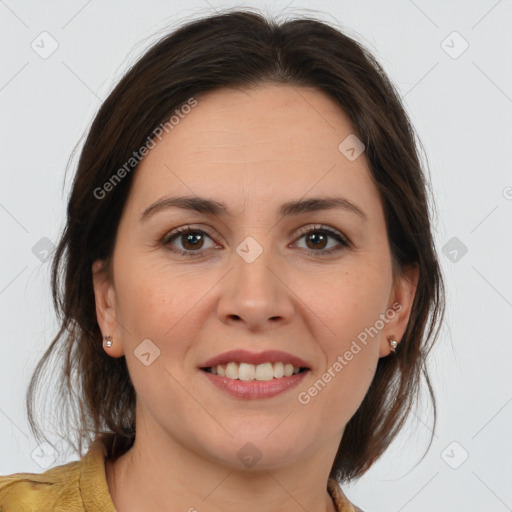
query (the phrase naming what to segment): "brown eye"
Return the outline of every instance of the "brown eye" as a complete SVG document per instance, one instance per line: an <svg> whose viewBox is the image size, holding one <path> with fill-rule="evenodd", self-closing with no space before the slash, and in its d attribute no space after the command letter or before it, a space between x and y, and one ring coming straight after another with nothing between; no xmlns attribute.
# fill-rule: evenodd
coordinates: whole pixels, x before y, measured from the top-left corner
<svg viewBox="0 0 512 512"><path fill-rule="evenodd" d="M320 255L336 253L346 248L350 247L350 244L342 234L327 227L321 226L316 226L303 229L298 240L304 239L306 245L305 249L310 253ZM188 226L184 226L173 231L166 236L162 242L163 245L167 247L172 251L187 256L201 256L206 250L214 247L215 245L205 248L205 241L207 238L213 241L211 236L205 231ZM338 242L334 247L328 248L330 238ZM181 246L177 247L178 242Z"/></svg>
<svg viewBox="0 0 512 512"><path fill-rule="evenodd" d="M328 253L334 253L350 246L350 245L342 234L329 228L318 226L319 227L310 228L302 231L302 233L299 239L305 238L306 248L308 251L321 254ZM338 249L335 243L335 248L326 249L329 238L335 239L338 243ZM343 246L340 249L339 245Z"/></svg>
<svg viewBox="0 0 512 512"><path fill-rule="evenodd" d="M180 228L172 232L164 239L163 244L166 246L172 246L171 250L175 251L181 254L193 256L200 255L204 246L205 237L212 239L206 232L186 226L187 227ZM174 247L174 241L180 242L182 249Z"/></svg>

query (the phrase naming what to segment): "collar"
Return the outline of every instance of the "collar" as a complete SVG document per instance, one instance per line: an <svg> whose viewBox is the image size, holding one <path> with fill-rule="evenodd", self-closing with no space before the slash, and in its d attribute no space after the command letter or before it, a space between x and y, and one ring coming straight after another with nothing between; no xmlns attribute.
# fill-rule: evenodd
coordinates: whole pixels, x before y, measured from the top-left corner
<svg viewBox="0 0 512 512"><path fill-rule="evenodd" d="M95 512L99 510L103 512L117 512L112 501L106 478L105 467L105 459L107 455L107 450L101 439L97 439L91 445L87 454L81 459L80 464L79 487L84 507L85 512Z"/></svg>
<svg viewBox="0 0 512 512"><path fill-rule="evenodd" d="M333 478L328 478L328 491L336 506L338 512L357 512L358 509L354 507L348 499L342 490L337 481Z"/></svg>

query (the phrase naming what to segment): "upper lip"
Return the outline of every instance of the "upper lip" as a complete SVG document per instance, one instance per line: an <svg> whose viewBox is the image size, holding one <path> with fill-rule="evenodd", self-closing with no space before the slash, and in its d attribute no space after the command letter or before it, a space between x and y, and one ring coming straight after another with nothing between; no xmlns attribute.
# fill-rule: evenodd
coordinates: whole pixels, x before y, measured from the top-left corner
<svg viewBox="0 0 512 512"><path fill-rule="evenodd" d="M210 368L219 365L231 362L243 362L256 365L268 362L281 362L285 364L289 363L296 367L303 368L301 367L308 368L310 367L309 363L298 357L282 351L277 350L273 350L255 353L239 349L241 350L231 350L218 355L204 362L200 367L203 368Z"/></svg>

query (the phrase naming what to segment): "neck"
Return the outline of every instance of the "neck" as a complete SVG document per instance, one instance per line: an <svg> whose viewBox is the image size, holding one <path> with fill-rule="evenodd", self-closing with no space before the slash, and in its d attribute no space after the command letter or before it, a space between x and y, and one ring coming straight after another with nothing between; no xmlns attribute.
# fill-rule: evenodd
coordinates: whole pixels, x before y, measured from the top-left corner
<svg viewBox="0 0 512 512"><path fill-rule="evenodd" d="M237 512L251 504L256 504L259 512L295 512L299 508L313 512L336 512L336 508L327 490L327 481L330 468L325 466L325 460L329 461L327 453L333 453L333 449L316 451L315 456L286 467L272 468L255 471L254 468L243 471L219 463L186 449L178 443L170 441L168 437L164 443L143 435L139 431L132 448L116 460L106 462L107 483L117 512L133 512L143 510L158 510L163 512L179 510L191 512ZM319 463L324 462L323 469Z"/></svg>

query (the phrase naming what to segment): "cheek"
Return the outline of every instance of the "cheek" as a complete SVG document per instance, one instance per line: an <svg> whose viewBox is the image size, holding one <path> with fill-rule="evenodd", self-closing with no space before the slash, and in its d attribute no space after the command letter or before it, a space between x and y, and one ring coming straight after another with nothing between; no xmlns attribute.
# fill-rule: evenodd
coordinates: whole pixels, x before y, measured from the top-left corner
<svg viewBox="0 0 512 512"><path fill-rule="evenodd" d="M385 314L391 283L380 266L362 266L357 270L346 270L336 278L332 274L325 281L326 285L320 299L313 301L315 315L309 315L315 319L314 334L325 356L325 361L319 369L312 387L305 390L304 402L317 400L318 414L331 414L336 417L336 424L344 424L354 414L364 397L372 381L379 358L379 341L382 335L380 331L383 325L380 315ZM329 421L327 416L324 421Z"/></svg>
<svg viewBox="0 0 512 512"><path fill-rule="evenodd" d="M323 290L314 294L309 292L307 301L319 320L318 325L322 332L317 339L326 340L324 346L326 352L331 358L347 350L354 339L364 339L364 333L378 322L381 314L385 313L391 289L391 280L385 268L359 263L339 273L330 273L322 278L323 286L315 290ZM368 341L378 336L368 336ZM305 297L307 287L303 289Z"/></svg>
<svg viewBox="0 0 512 512"><path fill-rule="evenodd" d="M337 416L337 425L345 425L356 412L368 390L374 375L378 358L373 356L368 349L364 349L358 354L356 354L352 360L344 364L340 363L342 368L337 375L334 369L330 372L335 374L329 384L332 385L332 392L326 398L325 410L330 411Z"/></svg>
<svg viewBox="0 0 512 512"><path fill-rule="evenodd" d="M163 263L151 264L151 259L143 254L137 257L119 258L116 277L117 312L119 320L125 324L129 333L160 339L172 329L176 330L183 329L185 323L181 321L199 300L206 285L196 276L181 272Z"/></svg>
<svg viewBox="0 0 512 512"><path fill-rule="evenodd" d="M148 257L135 258L124 265L120 258L116 280L117 314L123 329L123 343L127 366L139 399L144 405L143 409L150 409L156 418L164 403L181 403L183 399L183 390L176 382L176 377L181 371L197 327L193 320L194 308L202 294L194 293L194 284L184 276L163 267L148 264ZM178 421L180 415L184 414L183 407L187 405L182 403L182 407L167 411L170 419Z"/></svg>
<svg viewBox="0 0 512 512"><path fill-rule="evenodd" d="M309 419L314 418L317 423L325 431L330 429L339 432L356 412L368 390L374 375L378 359L378 353L370 346L351 344L344 345L341 343L328 354L328 360L326 366L318 370L305 386L299 390L297 398L302 411Z"/></svg>
<svg viewBox="0 0 512 512"><path fill-rule="evenodd" d="M194 356L194 342L199 336L207 315L211 308L209 292L220 279L210 272L180 272L166 264L148 264L148 258L140 257L138 261L134 259L129 265L120 265L116 279L117 313L120 324L123 328L123 342L126 359L136 385L160 388L164 385L171 385L173 381L169 374L181 374ZM148 368L143 366L137 356L146 347L157 355L155 361ZM141 345L148 338L156 347L148 343Z"/></svg>

